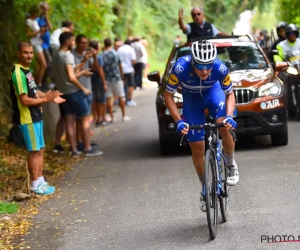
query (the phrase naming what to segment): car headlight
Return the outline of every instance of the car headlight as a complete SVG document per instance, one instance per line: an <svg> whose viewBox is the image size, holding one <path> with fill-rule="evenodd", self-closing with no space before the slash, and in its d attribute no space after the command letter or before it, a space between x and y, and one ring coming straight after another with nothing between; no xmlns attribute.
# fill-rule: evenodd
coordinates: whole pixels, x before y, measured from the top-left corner
<svg viewBox="0 0 300 250"><path fill-rule="evenodd" d="M258 95L259 97L268 96L280 96L282 94L283 88L282 84L277 82L271 82L261 86L258 90Z"/></svg>
<svg viewBox="0 0 300 250"><path fill-rule="evenodd" d="M292 67L288 67L287 72L290 74L294 75L298 75L298 70L297 69Z"/></svg>

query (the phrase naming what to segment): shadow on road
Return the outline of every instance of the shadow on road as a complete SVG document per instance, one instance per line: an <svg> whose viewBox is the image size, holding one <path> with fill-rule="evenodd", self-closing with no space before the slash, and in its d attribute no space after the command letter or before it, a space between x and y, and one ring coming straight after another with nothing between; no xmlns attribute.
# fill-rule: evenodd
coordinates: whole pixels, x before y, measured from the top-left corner
<svg viewBox="0 0 300 250"><path fill-rule="evenodd" d="M152 140L147 139L147 140L132 141L125 146L122 150L122 160L145 159L161 158L178 157L191 156L191 151L189 146L179 146L172 151L172 153L165 155L161 155L160 150L159 140L155 138L150 139ZM237 152L240 151L250 151L260 149L270 149L274 148L271 143L270 136L239 136L238 141L235 148Z"/></svg>

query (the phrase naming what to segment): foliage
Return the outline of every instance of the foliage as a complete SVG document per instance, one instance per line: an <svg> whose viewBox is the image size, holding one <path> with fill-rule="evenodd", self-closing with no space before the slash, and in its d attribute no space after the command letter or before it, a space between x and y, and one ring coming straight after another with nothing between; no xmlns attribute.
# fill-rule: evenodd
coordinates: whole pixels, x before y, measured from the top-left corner
<svg viewBox="0 0 300 250"><path fill-rule="evenodd" d="M115 2L115 0L106 1L96 0L71 0L73 1L65 0L48 0L51 7L51 21L53 26L53 30L57 28L61 27L61 22L65 20L69 20L73 22L75 27L74 34L84 34L90 38L101 40L109 36L113 36L112 28L117 17L113 14L113 5Z"/></svg>
<svg viewBox="0 0 300 250"><path fill-rule="evenodd" d="M155 0L118 0L115 6L114 11L118 18L113 28L114 34L124 40L130 35L135 36L139 35L146 38L149 45L147 48L151 62L150 63L151 69L158 69L162 70L164 66L174 40L177 35L181 35L184 36L178 25L178 13L179 9L184 8L185 17L190 18L188 14L191 7L189 0L175 1L163 0L159 1Z"/></svg>
<svg viewBox="0 0 300 250"><path fill-rule="evenodd" d="M264 30L262 29L268 30L275 29L273 28L277 26L278 21L276 17L276 8L278 8L277 4L275 1L265 5L269 6L268 7L268 10L261 10L260 12L258 8L254 8L254 14L252 20L252 26L253 30ZM261 21L264 20L263 22Z"/></svg>
<svg viewBox="0 0 300 250"><path fill-rule="evenodd" d="M6 204L12 201L14 195L21 191L26 192L26 166L25 162L27 157L27 151L23 148L17 147L10 143L7 143L5 139L1 138L0 143L0 200L4 201ZM17 204L20 204L19 210L14 214L7 216L2 215L3 207L0 202L0 249L23 249L21 248L13 247L9 248L12 239L17 236L25 234L32 223L32 216L38 213L38 208L40 204L51 197L48 196L31 195L31 199ZM45 150L44 161L44 169L43 174L48 182L58 184L61 176L63 176L67 171L71 169L74 164L83 160L83 158L74 159L67 156L68 153L64 154L56 154L52 153L52 145L48 145ZM16 204L13 205L15 206L5 205L5 213L14 211L11 209L16 209ZM68 147L64 143L63 147ZM4 220L5 216L8 220Z"/></svg>
<svg viewBox="0 0 300 250"><path fill-rule="evenodd" d="M205 16L207 17L207 21L212 23L221 31L231 34L234 25L238 18L240 13L246 10L252 10L256 5L259 10L264 10L266 6L271 0L260 1L258 0L226 0L222 1L218 0L211 0L209 1L205 1L204 9L205 11Z"/></svg>
<svg viewBox="0 0 300 250"><path fill-rule="evenodd" d="M12 214L17 212L19 208L19 205L13 202L13 203L4 202L0 201L0 215L3 214Z"/></svg>
<svg viewBox="0 0 300 250"><path fill-rule="evenodd" d="M0 93L2 93L0 96L0 131L4 127L9 123L10 107L10 99L8 83L8 77L13 63L16 58L16 41L24 40L25 28L24 22L25 18L24 8L28 5L30 1L25 0L23 1L15 1L16 3L12 1L4 1L0 2L0 14L1 18L0 25L0 59L0 69L1 67L0 76Z"/></svg>
<svg viewBox="0 0 300 250"><path fill-rule="evenodd" d="M199 0L187 0L177 1L163 0L159 1L155 0L74 0L48 0L50 7L50 19L52 23L53 30L61 26L61 22L65 20L70 20L74 22L75 26L74 34L76 35L80 33L85 34L90 38L102 41L105 37L118 38L124 40L129 36L133 36L140 35L148 40L148 49L150 64L150 70L163 70L166 61L175 37L180 34L185 40L185 36L178 26L178 10L184 8L184 19L185 23L192 21L189 13L192 6L198 6L204 4L205 13L207 21L213 23L219 30L224 31L230 34L234 25L238 18L239 13L247 9L253 9L255 6L259 13L255 22L255 26L266 25L274 25L272 21L264 22L258 22L258 18L271 20L269 5L271 0L259 1L261 0L211 0L207 1ZM32 5L37 4L41 0L0 0L0 12L1 16L0 27L0 59L0 65L1 69L0 76L0 99L0 126L9 124L10 105L9 90L7 81L12 64L16 60L15 51L16 45L18 41L26 39L24 30L25 26L26 12ZM300 24L300 9L292 6L298 6L298 0L277 0L273 2L278 3L275 14L281 20Z"/></svg>
<svg viewBox="0 0 300 250"><path fill-rule="evenodd" d="M300 14L299 1L297 0L277 0L278 4L277 12L276 13L279 20L285 21L288 23L293 23L299 25L300 25Z"/></svg>

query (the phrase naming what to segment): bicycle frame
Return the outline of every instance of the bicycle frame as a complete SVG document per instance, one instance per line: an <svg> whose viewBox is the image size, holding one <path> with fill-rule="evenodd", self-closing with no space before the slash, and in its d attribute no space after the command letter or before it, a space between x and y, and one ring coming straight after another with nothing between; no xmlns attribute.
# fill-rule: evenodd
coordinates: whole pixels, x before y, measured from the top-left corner
<svg viewBox="0 0 300 250"><path fill-rule="evenodd" d="M217 178L217 191L218 197L220 196L224 196L223 190L222 189L222 185L223 181L227 181L222 179L222 172L224 171L221 164L221 156L223 159L226 166L226 158L223 154L221 148L222 146L219 139L219 133L218 129L214 129L210 128L208 131L209 133L208 137L206 137L205 143L207 143L209 147L214 153L216 161L215 160L216 168L216 173L218 173ZM212 131L215 130L216 130L216 132Z"/></svg>

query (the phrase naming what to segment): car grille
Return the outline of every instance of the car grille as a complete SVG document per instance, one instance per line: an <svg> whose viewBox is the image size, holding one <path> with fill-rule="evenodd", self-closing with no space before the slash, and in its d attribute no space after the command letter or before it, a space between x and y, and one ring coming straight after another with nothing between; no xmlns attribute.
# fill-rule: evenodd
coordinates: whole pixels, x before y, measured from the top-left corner
<svg viewBox="0 0 300 250"><path fill-rule="evenodd" d="M254 98L254 92L250 89L234 89L234 92L236 100L236 104L245 104L251 102Z"/></svg>
<svg viewBox="0 0 300 250"><path fill-rule="evenodd" d="M256 120L251 117L246 116L244 117L237 117L233 119L237 122L237 130L240 129L250 129L260 127L260 126Z"/></svg>

